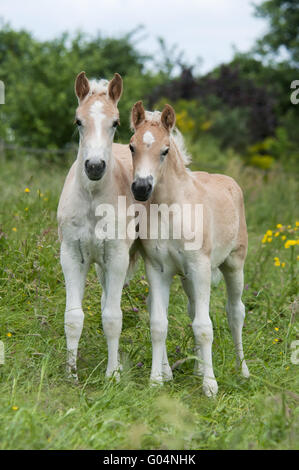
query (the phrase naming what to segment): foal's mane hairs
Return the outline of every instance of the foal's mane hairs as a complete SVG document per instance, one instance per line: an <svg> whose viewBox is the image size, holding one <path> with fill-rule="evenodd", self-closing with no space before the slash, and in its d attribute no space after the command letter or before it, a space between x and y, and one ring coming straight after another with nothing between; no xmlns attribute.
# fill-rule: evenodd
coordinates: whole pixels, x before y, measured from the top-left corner
<svg viewBox="0 0 299 470"><path fill-rule="evenodd" d="M175 145L177 152L181 157L185 166L191 163L191 157L188 153L186 149L184 140L183 136L176 126L170 133L171 139ZM161 124L161 112L157 111L149 112L151 111L145 111L145 122L149 122L152 125L157 125L157 126Z"/></svg>
<svg viewBox="0 0 299 470"><path fill-rule="evenodd" d="M108 89L109 80L103 79L98 79L100 80L94 79L90 80L89 81L90 88L89 95L96 94L106 94Z"/></svg>

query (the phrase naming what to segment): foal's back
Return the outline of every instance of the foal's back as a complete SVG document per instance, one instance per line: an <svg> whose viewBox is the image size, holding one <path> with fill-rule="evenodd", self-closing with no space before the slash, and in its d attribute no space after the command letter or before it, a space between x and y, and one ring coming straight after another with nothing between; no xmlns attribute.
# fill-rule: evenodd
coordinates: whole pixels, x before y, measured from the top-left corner
<svg viewBox="0 0 299 470"><path fill-rule="evenodd" d="M206 213L204 213L207 219L206 232L206 236L211 244L212 252L213 264L219 265L233 251L238 251L241 258L245 259L247 248L247 232L243 194L241 189L234 179L228 176L220 174L212 174L200 171L191 172L198 184L204 208L208 208Z"/></svg>

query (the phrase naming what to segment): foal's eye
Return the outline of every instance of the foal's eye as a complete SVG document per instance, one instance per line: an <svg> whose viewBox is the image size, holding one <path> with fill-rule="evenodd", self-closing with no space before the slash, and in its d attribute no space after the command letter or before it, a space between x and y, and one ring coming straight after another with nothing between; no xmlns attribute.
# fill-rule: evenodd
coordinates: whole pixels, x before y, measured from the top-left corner
<svg viewBox="0 0 299 470"><path fill-rule="evenodd" d="M132 154L134 153L134 148L132 144L129 144L129 147Z"/></svg>
<svg viewBox="0 0 299 470"><path fill-rule="evenodd" d="M164 149L162 152L161 150L161 155L164 156L166 156L168 154L169 150L169 148Z"/></svg>
<svg viewBox="0 0 299 470"><path fill-rule="evenodd" d="M120 123L119 122L119 120L114 120L112 126L114 127L112 128L116 128Z"/></svg>
<svg viewBox="0 0 299 470"><path fill-rule="evenodd" d="M77 126L81 126L82 124L82 123L80 119L76 119L75 122Z"/></svg>

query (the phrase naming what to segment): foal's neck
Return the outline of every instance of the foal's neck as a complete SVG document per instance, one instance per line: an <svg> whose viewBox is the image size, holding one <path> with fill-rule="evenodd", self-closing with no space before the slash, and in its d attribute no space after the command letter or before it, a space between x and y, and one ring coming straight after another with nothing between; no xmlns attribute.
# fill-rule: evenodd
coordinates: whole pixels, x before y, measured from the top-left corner
<svg viewBox="0 0 299 470"><path fill-rule="evenodd" d="M174 141L172 141L169 152L164 163L162 173L154 191L154 198L157 203L164 202L168 200L169 203L176 202L179 190L184 184L186 184L189 178L189 174L182 157Z"/></svg>

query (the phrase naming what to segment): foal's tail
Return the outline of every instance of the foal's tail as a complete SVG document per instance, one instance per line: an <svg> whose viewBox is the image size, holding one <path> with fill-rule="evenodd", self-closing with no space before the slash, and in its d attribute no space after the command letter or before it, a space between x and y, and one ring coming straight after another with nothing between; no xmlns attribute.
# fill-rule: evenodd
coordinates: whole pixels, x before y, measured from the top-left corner
<svg viewBox="0 0 299 470"><path fill-rule="evenodd" d="M128 283L133 277L138 267L139 256L140 256L138 239L136 240L135 240L131 247L129 255L130 256L129 265L126 276L125 283Z"/></svg>

